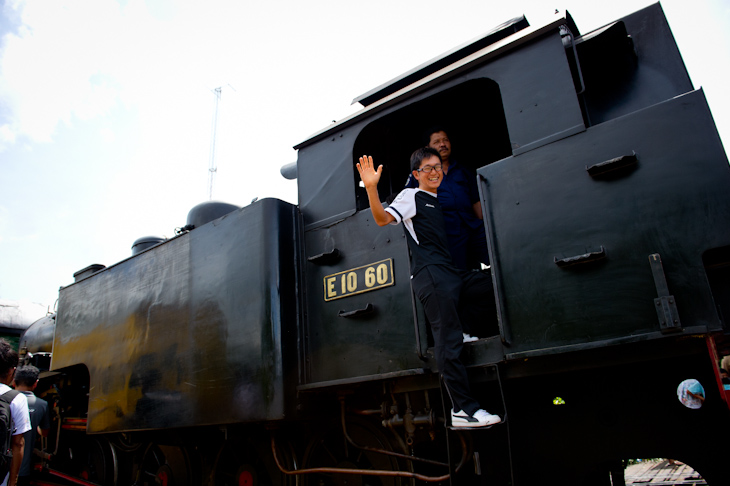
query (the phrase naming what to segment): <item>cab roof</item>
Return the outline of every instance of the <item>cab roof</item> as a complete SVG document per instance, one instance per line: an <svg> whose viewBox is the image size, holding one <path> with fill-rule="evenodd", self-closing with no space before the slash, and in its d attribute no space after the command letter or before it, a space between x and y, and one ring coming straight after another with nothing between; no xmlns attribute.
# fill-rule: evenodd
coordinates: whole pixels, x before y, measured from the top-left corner
<svg viewBox="0 0 730 486"><path fill-rule="evenodd" d="M549 21L538 26L531 26L524 15L505 22L483 34L432 59L355 98L352 102L362 104L364 109L352 114L314 134L292 148L297 150L348 126L363 114L382 109L388 106L396 99L408 93L413 95L422 88L437 79L441 81L445 75L454 74L461 68L478 60L483 61L517 47L526 41L541 35L562 25L567 25L575 37L580 36L578 29L567 10L563 15L558 15L556 10L556 15Z"/></svg>

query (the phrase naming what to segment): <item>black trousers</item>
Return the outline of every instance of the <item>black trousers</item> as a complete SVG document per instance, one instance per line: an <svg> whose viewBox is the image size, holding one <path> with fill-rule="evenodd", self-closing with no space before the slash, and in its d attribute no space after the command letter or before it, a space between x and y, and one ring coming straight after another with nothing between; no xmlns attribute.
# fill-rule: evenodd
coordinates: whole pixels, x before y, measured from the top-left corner
<svg viewBox="0 0 730 486"><path fill-rule="evenodd" d="M448 388L453 404L454 411L462 410L471 415L481 408L479 404L471 395L466 369L460 358L463 347L462 324L460 317L460 303L485 301L494 302L494 296L491 276L482 272L462 270L447 265L430 265L425 267L412 277L412 288L421 302L430 325L434 339L434 350L439 370ZM494 315L484 317L495 319ZM494 310L493 304L490 309Z"/></svg>

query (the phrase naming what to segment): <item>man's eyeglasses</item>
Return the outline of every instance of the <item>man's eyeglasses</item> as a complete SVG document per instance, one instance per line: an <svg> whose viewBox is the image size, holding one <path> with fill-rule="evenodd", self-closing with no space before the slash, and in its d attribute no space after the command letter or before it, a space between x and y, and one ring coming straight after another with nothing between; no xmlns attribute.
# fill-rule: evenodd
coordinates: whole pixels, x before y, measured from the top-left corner
<svg viewBox="0 0 730 486"><path fill-rule="evenodd" d="M437 164L432 166L426 166L415 170L425 173L429 173L433 170L440 171L438 172L442 171L442 166L441 164Z"/></svg>

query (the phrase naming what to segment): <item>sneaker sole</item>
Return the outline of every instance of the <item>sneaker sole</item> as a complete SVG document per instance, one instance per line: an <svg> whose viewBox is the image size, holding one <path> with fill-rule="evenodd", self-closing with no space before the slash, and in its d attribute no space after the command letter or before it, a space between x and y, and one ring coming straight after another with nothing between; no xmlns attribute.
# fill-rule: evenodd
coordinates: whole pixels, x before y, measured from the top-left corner
<svg viewBox="0 0 730 486"><path fill-rule="evenodd" d="M452 417L452 428L476 428L489 426L501 423L501 418L493 421L484 422L480 422L476 421L475 422L463 421L460 420L455 423Z"/></svg>

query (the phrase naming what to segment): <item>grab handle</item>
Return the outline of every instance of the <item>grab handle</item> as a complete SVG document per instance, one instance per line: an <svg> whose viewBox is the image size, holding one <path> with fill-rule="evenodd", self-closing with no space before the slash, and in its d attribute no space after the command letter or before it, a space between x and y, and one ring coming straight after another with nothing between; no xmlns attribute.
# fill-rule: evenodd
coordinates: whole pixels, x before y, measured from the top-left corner
<svg viewBox="0 0 730 486"><path fill-rule="evenodd" d="M330 252L326 252L306 258L309 262L320 265L327 265L332 264L338 261L340 257L340 252L337 248L333 248Z"/></svg>
<svg viewBox="0 0 730 486"><path fill-rule="evenodd" d="M633 169L637 165L638 161L635 151L630 155L625 155L592 165L591 167L586 166L587 171L591 177L596 178L618 175L622 172L626 172Z"/></svg>
<svg viewBox="0 0 730 486"><path fill-rule="evenodd" d="M339 317L347 318L358 317L373 313L374 311L374 307L371 303L367 303L365 308L348 311L341 310L337 313Z"/></svg>
<svg viewBox="0 0 730 486"><path fill-rule="evenodd" d="M557 266L562 268L580 264L595 262L606 258L606 253L604 247L600 245L600 250L595 252L590 252L583 254L559 259L554 256L554 262Z"/></svg>

